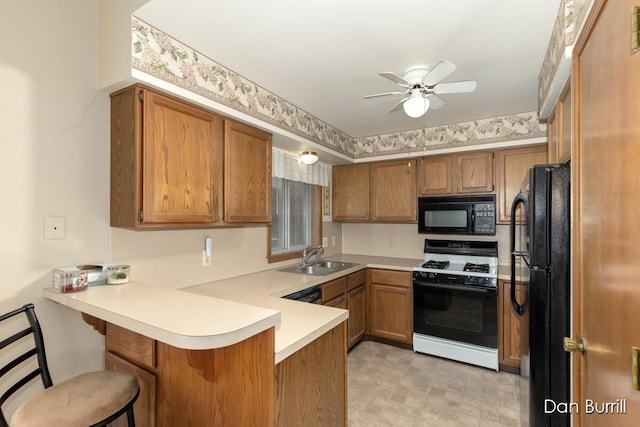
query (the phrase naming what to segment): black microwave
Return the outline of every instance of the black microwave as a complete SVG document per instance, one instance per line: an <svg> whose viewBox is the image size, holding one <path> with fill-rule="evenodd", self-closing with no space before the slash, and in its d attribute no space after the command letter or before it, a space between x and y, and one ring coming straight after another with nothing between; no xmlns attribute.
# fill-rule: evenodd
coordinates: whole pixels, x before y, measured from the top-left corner
<svg viewBox="0 0 640 427"><path fill-rule="evenodd" d="M495 235L496 229L496 208L495 195L480 195L472 196L418 197L418 233L443 234L482 235Z"/></svg>

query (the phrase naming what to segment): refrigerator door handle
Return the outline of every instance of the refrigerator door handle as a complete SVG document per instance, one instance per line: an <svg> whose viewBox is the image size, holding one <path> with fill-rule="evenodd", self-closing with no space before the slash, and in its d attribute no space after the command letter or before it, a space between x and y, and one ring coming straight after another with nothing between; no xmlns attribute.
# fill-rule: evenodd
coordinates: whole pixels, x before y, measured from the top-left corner
<svg viewBox="0 0 640 427"><path fill-rule="evenodd" d="M512 204L510 222L511 248L511 288L510 290L511 302L515 312L520 316L522 316L526 310L528 303L527 301L521 304L517 301L516 294L516 257L520 256L524 258L527 252L520 251L516 251L515 247L516 225L516 210L521 203L526 213L527 196L523 193L519 193L515 198Z"/></svg>

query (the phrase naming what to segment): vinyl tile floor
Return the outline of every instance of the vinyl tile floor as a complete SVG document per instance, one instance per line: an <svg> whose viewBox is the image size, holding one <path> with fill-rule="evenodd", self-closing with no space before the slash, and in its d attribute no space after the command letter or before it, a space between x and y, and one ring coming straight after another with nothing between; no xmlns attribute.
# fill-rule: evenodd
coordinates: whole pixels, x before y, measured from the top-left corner
<svg viewBox="0 0 640 427"><path fill-rule="evenodd" d="M391 426L395 427L452 426L459 427L474 426L519 426L519 375L494 371L436 357L430 356L372 341L363 341L348 354L348 418L350 427L374 426L378 427Z"/></svg>

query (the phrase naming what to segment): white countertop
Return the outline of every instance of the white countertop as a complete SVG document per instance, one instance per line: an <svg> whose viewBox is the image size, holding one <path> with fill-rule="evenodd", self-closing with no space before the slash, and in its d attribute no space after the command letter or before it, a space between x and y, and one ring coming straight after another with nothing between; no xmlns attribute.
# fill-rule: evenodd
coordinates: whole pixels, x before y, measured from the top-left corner
<svg viewBox="0 0 640 427"><path fill-rule="evenodd" d="M77 293L60 293L56 288L48 288L43 291L46 298L138 333L180 348L193 349L217 348L237 343L275 325L275 363L279 362L346 320L348 316L347 310L283 299L279 297L368 268L383 268L409 271L422 260L342 254L326 258L329 260L351 262L359 265L325 276L318 276L281 272L275 269L198 285L182 289L168 289L132 281L123 285L109 285L91 286L88 290Z"/></svg>
<svg viewBox="0 0 640 427"><path fill-rule="evenodd" d="M326 258L328 260L350 262L358 265L329 275L321 276L307 275L270 270L181 289L187 292L210 296L226 300L240 302L280 311L283 321L276 327L275 340L275 362L278 363L349 318L346 310L279 298L291 293L353 273L366 268L381 268L410 271L421 260L343 254Z"/></svg>
<svg viewBox="0 0 640 427"><path fill-rule="evenodd" d="M57 288L48 288L44 290L44 297L74 309L91 315L135 332L180 348L191 349L208 349L228 346L244 340L280 323L282 317L278 311L214 298L203 298L180 290L168 289L132 281L122 285L103 285L91 286L85 291L74 293L61 293Z"/></svg>

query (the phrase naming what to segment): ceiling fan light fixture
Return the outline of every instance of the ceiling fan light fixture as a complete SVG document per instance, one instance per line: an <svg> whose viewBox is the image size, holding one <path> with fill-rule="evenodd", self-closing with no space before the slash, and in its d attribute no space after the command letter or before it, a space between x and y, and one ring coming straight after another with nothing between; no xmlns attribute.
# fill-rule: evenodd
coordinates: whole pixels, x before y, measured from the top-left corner
<svg viewBox="0 0 640 427"><path fill-rule="evenodd" d="M300 161L305 164L310 165L317 163L319 158L318 159L318 154L314 151L303 151L299 157Z"/></svg>
<svg viewBox="0 0 640 427"><path fill-rule="evenodd" d="M410 117L414 118L418 118L425 114L429 108L430 104L429 100L424 97L420 91L415 91L408 100L403 103L403 109L406 114Z"/></svg>

